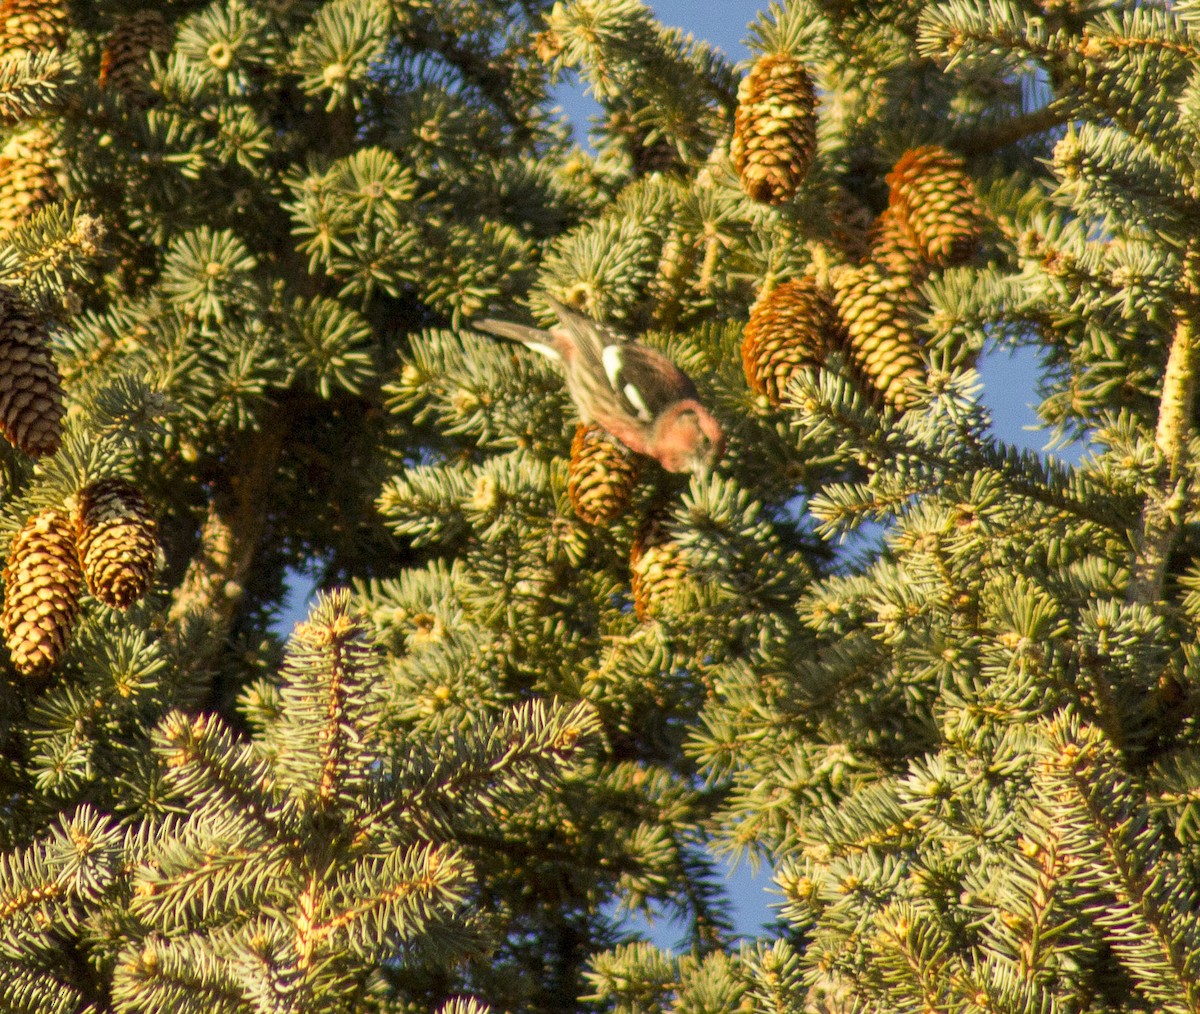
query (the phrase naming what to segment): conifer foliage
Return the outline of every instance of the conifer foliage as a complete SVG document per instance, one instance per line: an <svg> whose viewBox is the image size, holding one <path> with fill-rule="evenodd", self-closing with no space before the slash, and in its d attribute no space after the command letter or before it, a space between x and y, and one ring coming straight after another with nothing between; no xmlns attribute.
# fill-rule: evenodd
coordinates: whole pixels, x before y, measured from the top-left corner
<svg viewBox="0 0 1200 1014"><path fill-rule="evenodd" d="M743 63L660 21L641 0L51 0L0 0L0 546L4 553L0 697L0 1011L44 1014L782 1011L1112 1014L1200 1012L1199 494L1198 471L1200 10L1194 3L773 2L749 25ZM471 327L485 317L546 322L547 295L620 329L679 364L729 438L713 475L670 475L578 418L554 363ZM1040 362L1039 414L1061 439L1088 442L1070 465L995 439L974 364L1019 345ZM722 869L728 858L760 860L776 886L776 923L739 942ZM577 82L600 104L589 146L575 145L551 88ZM624 920L629 913L668 918L681 939L666 949ZM650 409L654 388L604 362L596 370Z"/></svg>

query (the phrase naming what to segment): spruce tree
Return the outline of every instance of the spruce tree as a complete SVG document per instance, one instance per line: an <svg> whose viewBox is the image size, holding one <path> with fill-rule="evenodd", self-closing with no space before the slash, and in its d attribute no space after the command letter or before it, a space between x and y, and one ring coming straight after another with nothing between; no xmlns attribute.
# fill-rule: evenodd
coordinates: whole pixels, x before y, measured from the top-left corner
<svg viewBox="0 0 1200 1014"><path fill-rule="evenodd" d="M5 559L0 717L0 1012L816 1011L1200 1012L1200 823L1197 407L1200 19L1194 4L963 0L772 3L748 29L752 58L743 66L658 20L640 0L0 0L0 531ZM553 364L471 327L482 316L546 324L547 295L638 338L685 369L729 436L724 460L705 478L669 474L580 420ZM1006 446L992 436L975 366L988 350L1032 346L1045 364L1040 415L1061 439L1089 442L1078 466ZM768 864L780 892L779 921L754 942L735 938L721 878L726 858ZM586 151L553 106L552 86L567 79L588 87L602 108ZM680 948L663 949L627 930L625 912L667 913L687 927ZM286 630L288 593L315 587L306 618Z"/></svg>

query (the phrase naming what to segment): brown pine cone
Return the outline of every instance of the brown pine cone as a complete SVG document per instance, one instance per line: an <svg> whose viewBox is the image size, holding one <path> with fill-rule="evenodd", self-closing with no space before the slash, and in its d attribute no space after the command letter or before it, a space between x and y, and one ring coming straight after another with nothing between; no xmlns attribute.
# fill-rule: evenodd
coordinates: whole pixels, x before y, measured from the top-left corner
<svg viewBox="0 0 1200 1014"><path fill-rule="evenodd" d="M870 385L874 395L902 412L911 401L910 383L923 379L925 372L920 353L920 344L912 324L912 285L905 279L884 275L876 264L867 264L860 267L843 266L831 272L835 307L848 335L851 362Z"/></svg>
<svg viewBox="0 0 1200 1014"><path fill-rule="evenodd" d="M800 369L822 365L830 350L843 347L846 339L828 294L810 274L781 284L755 303L745 330L742 346L743 367L748 384L757 394L764 394L773 405L781 404L792 376Z"/></svg>
<svg viewBox="0 0 1200 1014"><path fill-rule="evenodd" d="M58 199L62 193L57 174L62 163L61 156L53 136L43 127L34 125L11 137L0 152L0 236L12 230L41 208Z"/></svg>
<svg viewBox="0 0 1200 1014"><path fill-rule="evenodd" d="M744 190L752 199L778 206L792 198L808 173L816 151L817 96L811 77L801 62L787 53L760 56L740 85L730 154Z"/></svg>
<svg viewBox="0 0 1200 1014"><path fill-rule="evenodd" d="M928 276L930 266L924 257L916 239L905 218L898 214L895 206L889 206L877 218L871 230L870 243L866 259L879 265L885 274L906 279L916 286Z"/></svg>
<svg viewBox="0 0 1200 1014"><path fill-rule="evenodd" d="M641 530L631 546L630 567L631 591L637 617L641 620L654 619L672 612L672 605L687 577L687 565L682 549L671 538L665 526L659 520L651 519Z"/></svg>
<svg viewBox="0 0 1200 1014"><path fill-rule="evenodd" d="M172 43L172 31L158 9L148 8L126 16L116 23L106 43L101 59L99 82L101 86L124 94L130 103L140 108L147 108L154 100L156 95L150 90L151 53L162 57L169 53Z"/></svg>
<svg viewBox="0 0 1200 1014"><path fill-rule="evenodd" d="M627 509L638 479L639 467L634 457L609 436L600 426L579 423L572 443L568 477L568 491L575 512L581 520L592 525L605 524L617 518Z"/></svg>
<svg viewBox="0 0 1200 1014"><path fill-rule="evenodd" d="M64 411L61 380L48 346L48 336L31 310L9 291L0 293L0 432L10 443L29 456L38 457L55 454L61 442Z"/></svg>
<svg viewBox="0 0 1200 1014"><path fill-rule="evenodd" d="M0 0L0 57L22 52L39 54L51 49L64 49L67 44L69 29L69 15L66 0Z"/></svg>
<svg viewBox="0 0 1200 1014"><path fill-rule="evenodd" d="M67 644L79 611L79 596L82 580L76 548L74 527L64 513L49 508L32 517L14 539L4 573L5 591L2 619L5 636L14 667L24 675L33 675L55 665Z"/></svg>
<svg viewBox="0 0 1200 1014"><path fill-rule="evenodd" d="M984 212L976 196L972 179L965 173L963 159L939 146L931 145L908 150L898 161L886 178L890 188L889 204L895 215L906 223L923 258L933 266L946 266L964 261L972 255L986 227Z"/></svg>
<svg viewBox="0 0 1200 1014"><path fill-rule="evenodd" d="M79 558L89 591L102 602L115 608L125 608L145 594L154 577L158 555L157 526L148 502L136 486L120 478L110 478L91 483L81 491L76 519Z"/></svg>

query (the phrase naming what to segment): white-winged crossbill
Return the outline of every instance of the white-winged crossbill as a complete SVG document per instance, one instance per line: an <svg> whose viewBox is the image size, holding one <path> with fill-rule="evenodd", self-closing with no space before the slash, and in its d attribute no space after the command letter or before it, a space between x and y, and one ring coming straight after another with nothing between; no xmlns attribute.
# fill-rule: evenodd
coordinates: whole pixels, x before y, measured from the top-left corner
<svg viewBox="0 0 1200 1014"><path fill-rule="evenodd" d="M476 328L519 342L561 364L569 391L584 424L595 422L632 451L656 459L668 471L705 475L724 452L725 440L720 424L699 401L693 381L666 357L606 325L589 320L550 297L543 297L559 318L559 324L548 331L506 321L486 319L475 321Z"/></svg>

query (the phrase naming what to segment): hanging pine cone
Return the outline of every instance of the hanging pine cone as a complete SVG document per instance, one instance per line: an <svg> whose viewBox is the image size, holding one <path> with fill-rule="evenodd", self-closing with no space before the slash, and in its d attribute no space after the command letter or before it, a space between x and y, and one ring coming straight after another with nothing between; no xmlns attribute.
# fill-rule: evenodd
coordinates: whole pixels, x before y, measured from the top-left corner
<svg viewBox="0 0 1200 1014"><path fill-rule="evenodd" d="M773 406L781 404L791 378L800 369L822 365L830 351L843 345L845 340L828 294L810 274L783 283L758 300L752 309L742 342L742 360L747 383L756 393L765 395Z"/></svg>
<svg viewBox="0 0 1200 1014"><path fill-rule="evenodd" d="M638 464L631 454L621 447L598 426L579 423L572 443L568 477L568 492L576 514L584 522L594 525L605 524L617 518L627 509L638 478Z"/></svg>
<svg viewBox="0 0 1200 1014"><path fill-rule="evenodd" d="M739 86L731 155L743 189L752 199L774 205L782 204L792 197L809 171L816 149L816 94L811 77L800 61L785 52L760 57Z"/></svg>
<svg viewBox="0 0 1200 1014"><path fill-rule="evenodd" d="M165 56L171 49L172 33L161 13L152 7L119 19L110 35L102 54L99 78L100 85L123 94L129 102L139 108L147 108L154 100L156 95L150 90L151 54Z"/></svg>
<svg viewBox="0 0 1200 1014"><path fill-rule="evenodd" d="M687 576L687 565L681 547L671 539L666 527L656 519L651 519L638 534L631 547L630 568L631 590L637 617L642 621L673 613L672 607Z"/></svg>
<svg viewBox="0 0 1200 1014"><path fill-rule="evenodd" d="M69 15L66 0L0 0L0 57L20 52L39 54L51 49L65 49L67 42L69 27Z"/></svg>
<svg viewBox="0 0 1200 1014"><path fill-rule="evenodd" d="M912 285L903 278L884 275L877 265L869 263L860 267L843 266L831 272L830 279L834 289L834 306L847 333L851 361L883 401L902 412L911 401L910 384L924 378L924 369L919 351L920 345L912 325Z"/></svg>
<svg viewBox="0 0 1200 1014"><path fill-rule="evenodd" d="M983 233L985 220L970 177L965 173L963 160L940 146L925 146L906 151L886 178L890 188L889 205L895 209L895 214L906 222L913 235L922 257L934 266L945 266L963 261L971 256Z"/></svg>
<svg viewBox="0 0 1200 1014"><path fill-rule="evenodd" d="M31 457L50 455L57 451L62 438L63 398L61 380L49 349L47 335L32 311L9 292L0 292L0 432L14 446Z"/></svg>
<svg viewBox="0 0 1200 1014"><path fill-rule="evenodd" d="M62 162L52 135L41 126L33 126L12 137L0 152L0 236L10 231L42 207L57 199L62 194L56 173Z"/></svg>
<svg viewBox="0 0 1200 1014"><path fill-rule="evenodd" d="M625 152L629 159L635 176L644 176L655 172L669 173L680 165L680 157L674 146L662 136L652 138L650 130L641 124L629 109L616 109L609 112L603 127L604 136L614 142Z"/></svg>
<svg viewBox="0 0 1200 1014"><path fill-rule="evenodd" d="M879 265L885 274L905 278L915 285L925 280L929 272L929 266L905 217L898 214L895 206L889 206L877 218L872 228L867 259Z"/></svg>
<svg viewBox="0 0 1200 1014"><path fill-rule="evenodd" d="M872 216L870 211L854 194L844 187L833 187L825 204L829 223L829 238L841 261L857 261L867 257L872 227Z"/></svg>
<svg viewBox="0 0 1200 1014"><path fill-rule="evenodd" d="M56 664L68 640L79 611L79 595L82 579L76 549L74 527L65 514L49 508L32 517L14 539L4 573L5 593L2 619L5 636L14 667L24 675L34 675Z"/></svg>
<svg viewBox="0 0 1200 1014"><path fill-rule="evenodd" d="M148 502L136 486L120 478L108 478L88 485L81 491L76 519L79 558L89 591L102 602L116 608L125 608L144 595L154 577L158 552L157 527Z"/></svg>

